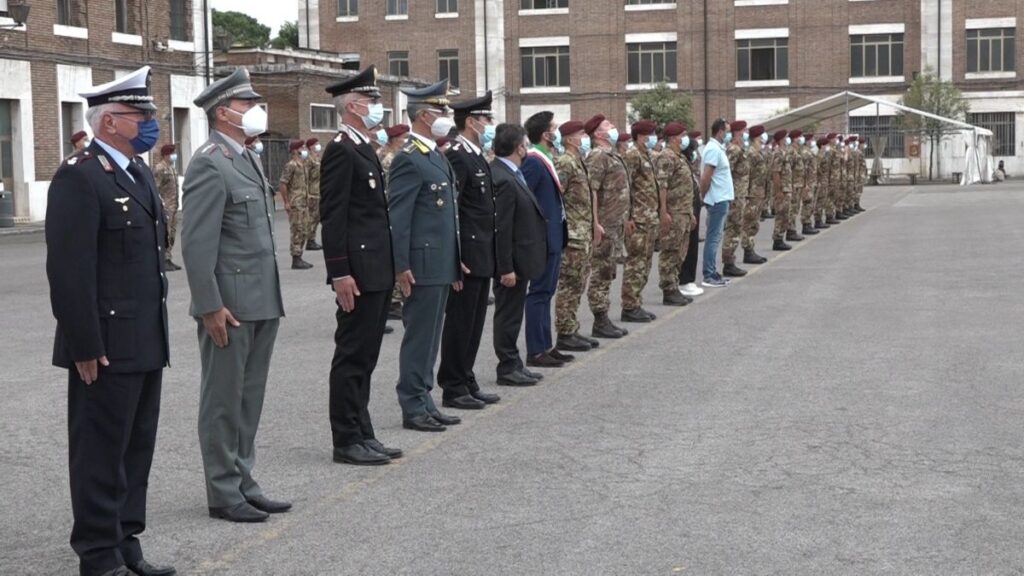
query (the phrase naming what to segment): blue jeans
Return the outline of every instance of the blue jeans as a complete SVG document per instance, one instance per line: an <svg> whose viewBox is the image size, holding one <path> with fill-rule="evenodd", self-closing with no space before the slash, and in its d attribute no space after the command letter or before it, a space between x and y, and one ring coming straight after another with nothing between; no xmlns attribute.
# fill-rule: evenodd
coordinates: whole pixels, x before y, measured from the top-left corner
<svg viewBox="0 0 1024 576"><path fill-rule="evenodd" d="M730 201L722 201L712 205L705 205L707 210L707 230L704 244L703 261L703 279L709 279L717 276L717 259L724 232L724 227L731 203Z"/></svg>

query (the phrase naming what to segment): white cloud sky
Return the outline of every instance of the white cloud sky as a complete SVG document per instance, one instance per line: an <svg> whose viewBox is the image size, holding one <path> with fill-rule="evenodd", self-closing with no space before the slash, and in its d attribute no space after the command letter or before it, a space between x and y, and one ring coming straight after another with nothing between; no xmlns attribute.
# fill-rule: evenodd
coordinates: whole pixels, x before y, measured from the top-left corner
<svg viewBox="0 0 1024 576"><path fill-rule="evenodd" d="M255 18L263 24L271 28L271 38L275 37L281 25L286 21L298 21L298 3L303 0L211 0L211 7L220 11L235 11L247 14Z"/></svg>

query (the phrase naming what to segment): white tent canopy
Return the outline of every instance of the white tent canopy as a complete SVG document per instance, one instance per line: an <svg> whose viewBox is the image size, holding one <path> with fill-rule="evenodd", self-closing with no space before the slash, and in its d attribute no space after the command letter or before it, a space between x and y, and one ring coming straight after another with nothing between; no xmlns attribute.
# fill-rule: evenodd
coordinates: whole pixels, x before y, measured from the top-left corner
<svg viewBox="0 0 1024 576"><path fill-rule="evenodd" d="M871 105L881 106L939 121L958 130L966 145L964 176L961 180L962 185L991 181L994 163L991 155L993 131L960 121L944 117L889 101L848 91L844 91L779 115L763 123L767 131L772 131L782 128L797 128L815 125L838 116L848 117L851 110Z"/></svg>

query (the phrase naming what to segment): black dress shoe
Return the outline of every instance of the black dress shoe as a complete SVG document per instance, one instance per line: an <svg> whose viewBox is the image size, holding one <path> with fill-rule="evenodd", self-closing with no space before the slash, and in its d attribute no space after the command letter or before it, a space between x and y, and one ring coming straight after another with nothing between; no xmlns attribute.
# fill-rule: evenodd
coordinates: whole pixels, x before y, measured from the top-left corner
<svg viewBox="0 0 1024 576"><path fill-rule="evenodd" d="M788 230L785 237L786 241L794 242L798 242L804 240L804 237L802 236L794 230Z"/></svg>
<svg viewBox="0 0 1024 576"><path fill-rule="evenodd" d="M775 239L773 245L773 251L787 251L793 248L782 239Z"/></svg>
<svg viewBox="0 0 1024 576"><path fill-rule="evenodd" d="M740 268L733 263L725 263L723 266L723 270L722 275L729 277L741 277L746 275L747 271Z"/></svg>
<svg viewBox="0 0 1024 576"><path fill-rule="evenodd" d="M403 428L411 430L429 432L444 432L447 428L427 414L414 417L403 419Z"/></svg>
<svg viewBox="0 0 1024 576"><path fill-rule="evenodd" d="M130 563L126 566L130 573L140 576L175 576L177 573L175 568L168 566L158 566L151 564L144 559L134 563Z"/></svg>
<svg viewBox="0 0 1024 576"><path fill-rule="evenodd" d="M743 262L746 264L751 264L756 265L763 264L767 262L767 258L760 255L752 249L750 250L745 250Z"/></svg>
<svg viewBox="0 0 1024 576"><path fill-rule="evenodd" d="M511 373L503 375L499 375L497 378L497 385L516 387L523 387L534 386L540 381L531 377L530 377L520 371L516 371Z"/></svg>
<svg viewBox="0 0 1024 576"><path fill-rule="evenodd" d="M288 502L278 501L271 500L262 495L247 498L248 503L255 508L269 514L283 513L288 511L292 508L292 504Z"/></svg>
<svg viewBox="0 0 1024 576"><path fill-rule="evenodd" d="M315 251L322 250L322 246L314 240L308 240L306 246L305 250L311 251Z"/></svg>
<svg viewBox="0 0 1024 576"><path fill-rule="evenodd" d="M496 394L488 393L480 391L475 391L470 393L472 397L486 404L494 404L500 401L500 396Z"/></svg>
<svg viewBox="0 0 1024 576"><path fill-rule="evenodd" d="M557 336L556 346L557 350L575 351L579 352L588 351L592 348L590 344L578 338L574 334L560 335Z"/></svg>
<svg viewBox="0 0 1024 576"><path fill-rule="evenodd" d="M547 351L548 356L558 361L565 363L571 362L575 360L575 356L570 354L565 354L554 348L550 349L552 350Z"/></svg>
<svg viewBox="0 0 1024 576"><path fill-rule="evenodd" d="M553 368L559 368L564 366L565 362L556 359L547 353L541 353L527 358L527 365L532 367Z"/></svg>
<svg viewBox="0 0 1024 576"><path fill-rule="evenodd" d="M519 372L524 375L530 378L540 381L544 379L544 375L541 373L532 371L525 367L520 367Z"/></svg>
<svg viewBox="0 0 1024 576"><path fill-rule="evenodd" d="M165 262L165 271L178 271L182 268L168 258Z"/></svg>
<svg viewBox="0 0 1024 576"><path fill-rule="evenodd" d="M269 514L258 509L246 502L242 502L233 506L221 507L209 507L209 514L211 518L222 519L238 523L254 523L263 522L269 518Z"/></svg>
<svg viewBox="0 0 1024 576"><path fill-rule="evenodd" d="M482 401L477 399L470 394L466 394L455 398L443 398L442 403L443 407L450 408L468 410L477 410L482 409L487 405Z"/></svg>
<svg viewBox="0 0 1024 576"><path fill-rule="evenodd" d="M386 447L381 442L374 438L364 439L363 443L368 449L383 454L392 459L399 459L404 455L401 449Z"/></svg>
<svg viewBox="0 0 1024 576"><path fill-rule="evenodd" d="M619 320L623 322L644 323L651 322L653 319L638 307L637 309L623 309Z"/></svg>
<svg viewBox="0 0 1024 576"><path fill-rule="evenodd" d="M370 448L362 443L358 443L342 447L335 447L333 453L333 462L338 463L366 466L384 465L389 463L391 459L386 455Z"/></svg>
<svg viewBox="0 0 1024 576"><path fill-rule="evenodd" d="M106 572L100 576L133 576L133 572L132 572L125 566L122 566Z"/></svg>
<svg viewBox="0 0 1024 576"><path fill-rule="evenodd" d="M447 415L435 410L436 411L428 412L428 413L431 418L443 425L446 426L458 425L462 422L461 418L454 416Z"/></svg>

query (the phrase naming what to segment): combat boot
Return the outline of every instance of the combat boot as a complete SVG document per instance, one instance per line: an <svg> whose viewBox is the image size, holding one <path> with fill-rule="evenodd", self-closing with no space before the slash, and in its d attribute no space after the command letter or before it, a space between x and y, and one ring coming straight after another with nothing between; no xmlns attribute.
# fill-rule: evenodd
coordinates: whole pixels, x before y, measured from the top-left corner
<svg viewBox="0 0 1024 576"><path fill-rule="evenodd" d="M600 313L595 313L595 317L591 335L595 337L601 338L618 339L628 334L628 331L613 324L604 311Z"/></svg>
<svg viewBox="0 0 1024 576"><path fill-rule="evenodd" d="M773 245L773 251L787 251L792 249L792 246L788 245L782 238L774 240Z"/></svg>
<svg viewBox="0 0 1024 576"><path fill-rule="evenodd" d="M169 257L165 261L165 271L178 271L182 268L175 263L174 263Z"/></svg>
<svg viewBox="0 0 1024 576"><path fill-rule="evenodd" d="M592 349L597 349L600 345L600 341L594 338L588 337L583 335L577 332L573 335L580 340L589 344Z"/></svg>
<svg viewBox="0 0 1024 576"><path fill-rule="evenodd" d="M735 265L735 263L730 262L723 265L723 270L722 275L729 277L741 277L746 275L747 271L742 269Z"/></svg>
<svg viewBox="0 0 1024 576"><path fill-rule="evenodd" d="M804 237L802 236L793 229L791 229L786 232L785 240L793 242L798 242L804 240Z"/></svg>
<svg viewBox="0 0 1024 576"><path fill-rule="evenodd" d="M811 224L804 224L802 228L802 234L806 236L809 235L815 235L820 232Z"/></svg>
<svg viewBox="0 0 1024 576"><path fill-rule="evenodd" d="M831 214L827 217L826 222L826 224L831 225L836 225L840 223L840 222L835 216L835 214Z"/></svg>
<svg viewBox="0 0 1024 576"><path fill-rule="evenodd" d="M767 262L767 258L760 255L752 249L750 250L745 250L744 253L743 263L756 265L763 264Z"/></svg>
<svg viewBox="0 0 1024 576"><path fill-rule="evenodd" d="M835 218L840 221L844 221L848 219L850 217L846 214L845 210L841 211L837 211Z"/></svg>
<svg viewBox="0 0 1024 576"><path fill-rule="evenodd" d="M815 228L819 230L829 229L830 225L826 223L827 222L823 219L819 218L820 219L817 219L815 224Z"/></svg>
<svg viewBox="0 0 1024 576"><path fill-rule="evenodd" d="M291 268L297 270L303 270L313 268L313 265L303 260L301 256L293 256Z"/></svg>
<svg viewBox="0 0 1024 576"><path fill-rule="evenodd" d="M317 251L322 250L322 246L314 240L311 239L306 242L306 251Z"/></svg>
<svg viewBox="0 0 1024 576"><path fill-rule="evenodd" d="M627 309L623 308L621 315L620 320L624 322L643 323L648 323L654 319L640 308L632 309Z"/></svg>
<svg viewBox="0 0 1024 576"><path fill-rule="evenodd" d="M681 294L677 289L671 290L663 290L663 305L670 306L685 306L692 302L691 299Z"/></svg>
<svg viewBox="0 0 1024 576"><path fill-rule="evenodd" d="M559 350L582 352L592 350L590 344L580 339L574 334L559 334L557 338L556 347Z"/></svg>

